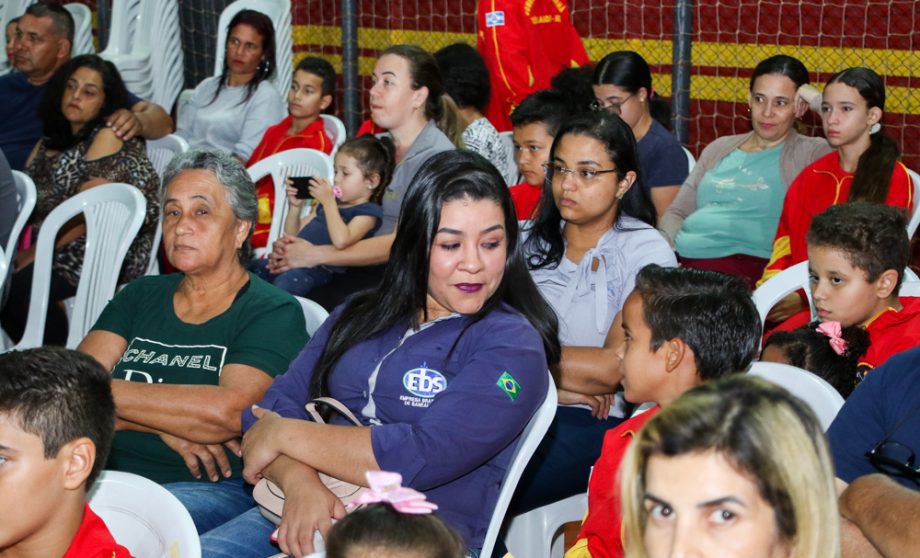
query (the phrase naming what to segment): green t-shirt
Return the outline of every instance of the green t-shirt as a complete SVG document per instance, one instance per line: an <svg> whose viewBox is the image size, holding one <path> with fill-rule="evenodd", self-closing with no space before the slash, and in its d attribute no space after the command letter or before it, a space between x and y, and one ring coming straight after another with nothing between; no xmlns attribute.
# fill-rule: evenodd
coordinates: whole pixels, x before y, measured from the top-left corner
<svg viewBox="0 0 920 558"><path fill-rule="evenodd" d="M697 209L686 218L675 240L676 253L688 258L719 258L735 254L743 254L763 258L770 257L786 191L780 172L780 159L783 143L764 151L748 153L736 148L704 175L697 188Z"/></svg>
<svg viewBox="0 0 920 558"><path fill-rule="evenodd" d="M113 378L150 383L218 385L221 368L227 364L241 364L260 369L273 377L286 371L290 362L306 344L308 337L301 307L291 296L251 274L250 280L228 310L202 324L187 324L177 317L173 308L173 296L184 275L177 274L142 277L129 284L107 306L93 328L118 334L129 342L126 351L113 370ZM161 441L158 435L126 430L117 432L106 468L136 473L159 483L195 480L178 454ZM241 461L227 451L235 478L241 476Z"/></svg>

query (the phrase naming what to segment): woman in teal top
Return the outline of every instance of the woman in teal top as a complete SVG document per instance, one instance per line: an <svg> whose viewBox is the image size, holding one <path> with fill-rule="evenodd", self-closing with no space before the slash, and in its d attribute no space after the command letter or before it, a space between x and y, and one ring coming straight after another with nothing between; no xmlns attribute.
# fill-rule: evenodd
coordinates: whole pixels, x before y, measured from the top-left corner
<svg viewBox="0 0 920 558"><path fill-rule="evenodd" d="M803 97L812 98L817 91L808 85L808 72L801 62L789 56L777 55L760 62L752 74L748 99L753 132L719 138L706 148L675 199L659 223L659 227L674 247L682 266L718 271L745 279L752 288L768 262L785 195L789 185L802 169L831 149L823 139L803 137L795 132L794 123L809 107Z"/></svg>

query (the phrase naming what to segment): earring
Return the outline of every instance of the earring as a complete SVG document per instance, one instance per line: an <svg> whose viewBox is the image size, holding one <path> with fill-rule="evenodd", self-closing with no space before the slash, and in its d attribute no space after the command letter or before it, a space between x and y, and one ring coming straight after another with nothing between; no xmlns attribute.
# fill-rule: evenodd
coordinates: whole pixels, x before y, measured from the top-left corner
<svg viewBox="0 0 920 558"><path fill-rule="evenodd" d="M876 122L870 126L869 132L870 134L874 134L880 131L881 127L880 123Z"/></svg>

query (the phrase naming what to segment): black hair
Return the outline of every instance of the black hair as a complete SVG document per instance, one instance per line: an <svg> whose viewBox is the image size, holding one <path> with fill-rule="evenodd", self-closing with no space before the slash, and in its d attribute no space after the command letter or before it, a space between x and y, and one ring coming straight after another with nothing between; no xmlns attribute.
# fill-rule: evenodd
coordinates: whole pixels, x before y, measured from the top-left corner
<svg viewBox="0 0 920 558"><path fill-rule="evenodd" d="M93 357L72 350L51 346L21 351L11 351L0 355L0 412L9 415L22 430L42 439L45 460L57 456L63 446L81 437L89 438L96 447L96 459L86 483L87 490L104 467L114 434L115 420L115 407L110 384L112 376Z"/></svg>
<svg viewBox="0 0 920 558"><path fill-rule="evenodd" d="M56 33L65 37L70 43L72 50L73 46L75 31L75 23L72 14L65 8L61 5L46 3L36 3L30 5L25 11L23 15L29 15L38 18L42 18L46 17L51 19L53 28Z"/></svg>
<svg viewBox="0 0 920 558"><path fill-rule="evenodd" d="M391 139L386 136L379 138L371 134L365 134L348 140L338 149L338 153L346 154L354 158L361 172L367 177L377 174L380 179L379 183L372 193L371 201L377 204L381 203L384 194L392 176L395 165L395 147Z"/></svg>
<svg viewBox="0 0 920 558"><path fill-rule="evenodd" d="M362 550L369 555L408 555L414 558L463 558L466 554L466 547L462 538L434 514L406 514L398 512L388 503L370 505L357 509L335 524L329 532L326 542L326 557L331 558L348 558L355 551Z"/></svg>
<svg viewBox="0 0 920 558"><path fill-rule="evenodd" d="M561 92L551 89L537 90L525 98L513 111L509 116L513 127L520 127L535 123L540 123L544 124L549 135L555 137L563 124L571 115L569 102Z"/></svg>
<svg viewBox="0 0 920 558"><path fill-rule="evenodd" d="M120 109L130 109L129 93L116 67L110 62L94 54L84 54L72 58L62 65L50 78L40 103L39 112L43 125L43 133L46 147L55 150L65 150L84 140L114 112ZM103 104L95 118L88 122L77 132L73 133L70 122L66 119L61 106L64 93L70 78L78 69L86 67L100 74L102 81L104 100Z"/></svg>
<svg viewBox="0 0 920 558"><path fill-rule="evenodd" d="M891 177L900 155L900 149L894 140L880 130L870 134L870 146L859 158L847 200L883 203L887 200ZM869 109L876 107L884 112L886 92L883 80L875 71L864 67L853 67L840 72L828 79L827 86L837 83L845 84L855 89L866 102Z"/></svg>
<svg viewBox="0 0 920 558"><path fill-rule="evenodd" d="M647 190L643 187L635 138L630 128L619 116L603 112L588 112L570 120L562 126L555 138L550 152L549 161L553 161L561 139L567 135L586 137L599 141L605 148L616 169L617 181L622 180L627 172L636 172L637 179L618 203L612 226L622 230L628 230L620 226L620 215L627 215L654 227L656 223L656 213ZM557 266L566 251L562 228L562 217L553 197L551 179L548 172L541 198L547 202L539 204L539 212L530 229L530 234L525 243L525 252L528 256L528 265L533 269Z"/></svg>
<svg viewBox="0 0 920 558"><path fill-rule="evenodd" d="M744 372L757 352L760 342L762 326L760 318L747 286L741 279L715 272L686 268L667 268L653 264L643 268L636 276L634 292L641 297L644 309L643 317L651 332L650 346L654 351L671 339L680 339L693 350L698 373L701 379L708 380L739 372Z"/></svg>
<svg viewBox="0 0 920 558"><path fill-rule="evenodd" d="M500 206L504 219L507 253L503 277L497 289L478 312L469 317L468 327L504 303L523 315L542 337L548 366L558 362L561 351L558 338L558 323L555 313L539 292L525 265L518 239L518 227L514 207L503 178L491 163L478 154L463 150L451 150L434 155L424 163L408 186L401 208L399 221L387 264L381 281L375 288L356 295L348 302L330 332L327 343L314 369L309 390L313 398L328 394L329 377L336 363L348 349L397 325L412 329L428 319L427 301L431 246L440 222L443 205L451 201L464 199L493 201Z"/></svg>
<svg viewBox="0 0 920 558"><path fill-rule="evenodd" d="M808 71L802 62L791 56L781 54L772 56L761 61L755 66L749 82L749 90L753 91L756 79L764 75L781 75L789 78L795 85L796 89L810 81Z"/></svg>
<svg viewBox="0 0 920 558"><path fill-rule="evenodd" d="M593 79L593 85L615 85L632 94L636 94L642 88L646 89L650 115L667 129L671 129L670 114L670 106L653 89L650 67L644 58L636 52L625 50L612 52L604 57L595 68Z"/></svg>
<svg viewBox="0 0 920 558"><path fill-rule="evenodd" d="M333 99L323 112L330 113L334 113L336 77L335 71L332 65L326 60L319 57L307 56L300 60L294 70L294 72L301 71L314 75L320 78L322 82L321 91L321 96L329 96Z"/></svg>
<svg viewBox="0 0 920 558"><path fill-rule="evenodd" d="M446 91L459 107L473 107L481 112L485 110L490 94L490 82L488 70L482 57L476 49L466 43L456 43L438 50L434 54L444 80L444 87Z"/></svg>
<svg viewBox="0 0 920 558"><path fill-rule="evenodd" d="M552 89L560 92L569 103L569 111L573 116L589 111L591 104L595 99L593 88L594 65L564 68L550 79L550 85Z"/></svg>
<svg viewBox="0 0 920 558"><path fill-rule="evenodd" d="M227 27L226 39L227 43L222 47L226 50L226 45L230 40L231 33L236 26L244 24L250 26L260 35L262 42L263 57L252 79L246 85L246 93L240 104L247 102L259 86L261 82L270 78L276 70L276 56L275 31L271 19L263 13L249 9L242 9L231 20ZM215 102L227 81L229 73L229 62L225 52L224 64L215 93L209 104Z"/></svg>
<svg viewBox="0 0 920 558"><path fill-rule="evenodd" d="M810 371L828 382L845 398L851 394L857 383L857 368L860 357L866 353L870 344L869 334L865 329L857 325L841 328L841 337L848 345L843 355L838 355L829 342L829 337L816 329L821 322L815 321L805 326L791 331L780 331L771 335L764 344L764 352L768 346L775 346L784 352L788 364Z"/></svg>
<svg viewBox="0 0 920 558"><path fill-rule="evenodd" d="M807 246L832 248L844 253L850 264L866 273L868 282L873 282L886 270L892 269L899 273L895 293L901 284L904 270L908 264L910 255L910 240L906 231L907 219L902 209L878 203L848 202L831 206L813 218L806 237Z"/></svg>

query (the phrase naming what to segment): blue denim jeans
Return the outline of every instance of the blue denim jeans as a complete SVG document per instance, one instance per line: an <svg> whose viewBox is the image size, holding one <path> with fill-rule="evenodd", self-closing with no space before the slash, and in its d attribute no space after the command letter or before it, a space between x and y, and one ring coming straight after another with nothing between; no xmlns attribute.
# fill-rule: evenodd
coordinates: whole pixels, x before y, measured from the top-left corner
<svg viewBox="0 0 920 558"><path fill-rule="evenodd" d="M315 288L328 284L334 274L323 267L305 268L297 268L278 274L273 274L267 270L267 260L254 260L250 265L249 269L264 280L289 293L296 296L305 296Z"/></svg>

